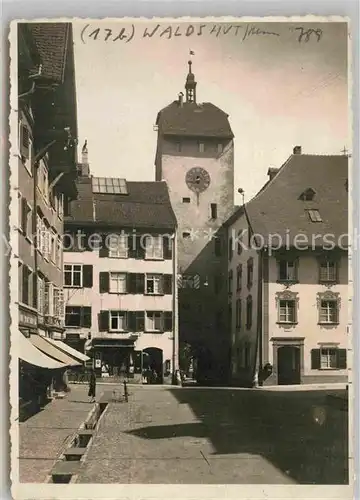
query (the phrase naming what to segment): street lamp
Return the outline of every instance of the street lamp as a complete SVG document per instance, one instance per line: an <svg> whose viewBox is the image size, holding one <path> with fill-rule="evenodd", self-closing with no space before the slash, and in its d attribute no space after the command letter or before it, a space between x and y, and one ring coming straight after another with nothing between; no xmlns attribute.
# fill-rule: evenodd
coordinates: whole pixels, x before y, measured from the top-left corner
<svg viewBox="0 0 360 500"><path fill-rule="evenodd" d="M241 187L240 189L239 187L238 192L242 197L242 203L244 206L245 202L245 193L243 189Z"/></svg>

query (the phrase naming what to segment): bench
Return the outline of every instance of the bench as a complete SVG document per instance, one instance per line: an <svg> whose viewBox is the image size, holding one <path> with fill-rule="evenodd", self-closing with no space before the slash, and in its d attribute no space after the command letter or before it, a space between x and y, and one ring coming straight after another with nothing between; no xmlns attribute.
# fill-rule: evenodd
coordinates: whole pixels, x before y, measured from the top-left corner
<svg viewBox="0 0 360 500"><path fill-rule="evenodd" d="M73 475L75 475L79 473L81 465L78 461L67 461L62 460L57 462L51 471L51 474L53 483L69 483Z"/></svg>

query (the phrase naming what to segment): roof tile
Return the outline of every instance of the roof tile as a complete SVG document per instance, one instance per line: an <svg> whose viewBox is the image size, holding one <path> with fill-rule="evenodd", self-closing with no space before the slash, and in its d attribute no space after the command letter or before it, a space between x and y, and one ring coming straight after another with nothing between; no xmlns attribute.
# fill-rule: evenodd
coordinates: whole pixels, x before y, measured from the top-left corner
<svg viewBox="0 0 360 500"><path fill-rule="evenodd" d="M57 23L29 23L29 28L32 34L36 46L39 53L42 65L42 76L59 83L63 82L66 59L66 53L69 31L72 28L70 23L59 22Z"/></svg>
<svg viewBox="0 0 360 500"><path fill-rule="evenodd" d="M101 194L92 192L91 178L80 178L77 183L78 193L78 198L70 203L70 216L66 218L65 224L84 224L88 225L95 224L124 227L165 228L171 228L176 226L176 219L170 201L166 182L127 182L128 194Z"/></svg>
<svg viewBox="0 0 360 500"><path fill-rule="evenodd" d="M175 101L160 111L157 118L157 124L164 135L196 136L201 137L210 137L233 138L233 133L230 126L227 114L219 108L211 103L204 103L200 104L190 103L184 103L181 107L177 101Z"/></svg>
<svg viewBox="0 0 360 500"><path fill-rule="evenodd" d="M316 235L322 235L315 242L315 247L323 244L323 238L326 234L332 235L333 241L339 241L340 237L348 233L348 194L345 185L348 175L348 160L346 156L329 156L296 154L291 156L272 180L268 182L256 196L245 205L254 232L263 236L266 242L270 235L279 235L283 242L289 241L294 242L295 235L300 234L306 235L307 240L310 244ZM316 193L312 201L304 201L298 198L309 187ZM312 222L308 214L309 209L319 210L323 222ZM230 218L225 225L231 224L244 213L242 206ZM346 245L346 236L341 244Z"/></svg>

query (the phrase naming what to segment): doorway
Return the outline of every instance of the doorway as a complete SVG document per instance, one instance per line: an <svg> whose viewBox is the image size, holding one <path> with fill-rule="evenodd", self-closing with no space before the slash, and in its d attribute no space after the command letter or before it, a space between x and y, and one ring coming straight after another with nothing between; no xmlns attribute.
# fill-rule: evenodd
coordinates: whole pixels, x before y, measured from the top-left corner
<svg viewBox="0 0 360 500"><path fill-rule="evenodd" d="M163 384L163 351L158 348L147 348L143 350L143 369L146 370L156 371L156 378L153 383Z"/></svg>
<svg viewBox="0 0 360 500"><path fill-rule="evenodd" d="M294 346L282 346L278 347L277 356L277 360L278 364L277 368L278 376L278 385L286 385L301 384L300 355L300 347Z"/></svg>

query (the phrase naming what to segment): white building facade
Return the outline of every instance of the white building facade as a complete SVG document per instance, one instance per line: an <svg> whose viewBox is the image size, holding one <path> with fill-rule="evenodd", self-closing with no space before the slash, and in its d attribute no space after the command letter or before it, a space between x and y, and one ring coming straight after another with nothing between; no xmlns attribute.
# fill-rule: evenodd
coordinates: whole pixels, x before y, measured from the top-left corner
<svg viewBox="0 0 360 500"><path fill-rule="evenodd" d="M64 240L64 287L66 342L79 349L86 349L93 359L94 367L100 376L116 376L125 371L128 376L140 379L147 368L155 370L158 381L170 381L173 373L178 367L177 308L176 284L176 222L169 201L165 182L139 183L126 183L127 194L122 198L118 195L110 194L110 199L106 199L106 194L93 192L98 178L84 177L79 179L79 198L74 210L70 209L65 229L68 234L68 241ZM148 195L151 188L157 194L159 203L155 209ZM77 217L86 212L86 207L90 208L88 221L81 226ZM135 210L143 199L145 211L136 215ZM124 209L124 203L130 207ZM164 215L158 215L157 209ZM127 211L128 217L123 215Z"/></svg>
<svg viewBox="0 0 360 500"><path fill-rule="evenodd" d="M230 331L232 350L232 382L238 385L252 386L256 383L288 385L302 383L345 382L348 376L348 359L347 352L350 347L348 335L348 263L347 240L347 158L303 155L297 150L254 199L237 211L227 224L229 243L228 288ZM328 185L324 187L320 176L326 172L328 176ZM279 205L273 203L279 195Z"/></svg>

